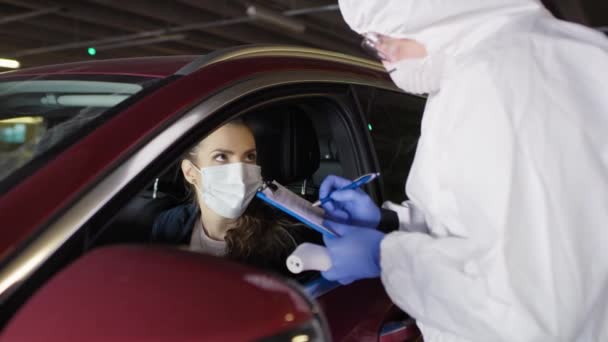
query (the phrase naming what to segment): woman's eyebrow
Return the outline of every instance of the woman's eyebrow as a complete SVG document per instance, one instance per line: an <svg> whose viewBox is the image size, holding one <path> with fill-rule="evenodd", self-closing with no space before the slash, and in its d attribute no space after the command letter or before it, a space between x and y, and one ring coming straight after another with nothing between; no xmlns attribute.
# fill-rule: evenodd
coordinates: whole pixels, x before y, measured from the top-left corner
<svg viewBox="0 0 608 342"><path fill-rule="evenodd" d="M257 149L256 148L252 148L252 149L245 151L244 154L255 153L257 152Z"/></svg>
<svg viewBox="0 0 608 342"><path fill-rule="evenodd" d="M222 153L232 155L234 154L234 152L230 150L222 149L216 149L210 152L212 153L210 154L215 153Z"/></svg>

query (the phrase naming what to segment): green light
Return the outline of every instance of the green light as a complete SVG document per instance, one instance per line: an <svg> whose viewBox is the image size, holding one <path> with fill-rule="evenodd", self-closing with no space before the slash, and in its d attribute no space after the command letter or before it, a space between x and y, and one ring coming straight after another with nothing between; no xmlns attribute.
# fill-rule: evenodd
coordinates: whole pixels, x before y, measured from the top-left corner
<svg viewBox="0 0 608 342"><path fill-rule="evenodd" d="M371 129L373 129L371 124L368 124L368 130L371 131L373 130Z"/></svg>
<svg viewBox="0 0 608 342"><path fill-rule="evenodd" d="M87 53L91 56L95 56L97 53L96 49L94 47L90 47L87 49Z"/></svg>

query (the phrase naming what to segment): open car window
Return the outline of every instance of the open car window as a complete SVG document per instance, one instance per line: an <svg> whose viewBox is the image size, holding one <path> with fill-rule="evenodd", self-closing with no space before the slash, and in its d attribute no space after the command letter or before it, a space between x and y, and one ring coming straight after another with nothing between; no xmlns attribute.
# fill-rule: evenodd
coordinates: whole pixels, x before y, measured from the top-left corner
<svg viewBox="0 0 608 342"><path fill-rule="evenodd" d="M285 186L298 195L312 202L317 200L320 183L329 173L349 177L357 173L353 145L344 134L349 130L342 118L343 112L334 100L315 97L306 99L287 100L242 110L234 110L251 130L256 140L257 158L264 179L268 181L274 180ZM159 244L194 250L191 244L194 225L199 223L200 214L193 190L187 186L180 166L184 153L183 148L163 158L163 171L142 182L149 185L117 210L112 210L112 218L103 220L104 226L90 230L90 247L119 243ZM317 232L303 225L295 219L273 208L256 209L257 213L281 223L290 236L280 241L258 234L261 238L249 241L252 250L261 253L251 253L243 257L225 255L243 263L294 278L304 283L319 276L316 271L295 276L287 271L285 259L300 243L307 242L322 244L322 236ZM203 139L205 135L188 133L188 146L193 146ZM281 247L265 255L262 246L275 243ZM253 199L249 206L268 206L258 199Z"/></svg>
<svg viewBox="0 0 608 342"><path fill-rule="evenodd" d="M97 126L102 124L113 108L153 83L153 79L144 77L102 75L94 76L77 75L68 77L37 77L13 79L0 81L0 184L0 188L6 189L4 182L11 176L18 174L19 170L41 156L52 157L77 141Z"/></svg>

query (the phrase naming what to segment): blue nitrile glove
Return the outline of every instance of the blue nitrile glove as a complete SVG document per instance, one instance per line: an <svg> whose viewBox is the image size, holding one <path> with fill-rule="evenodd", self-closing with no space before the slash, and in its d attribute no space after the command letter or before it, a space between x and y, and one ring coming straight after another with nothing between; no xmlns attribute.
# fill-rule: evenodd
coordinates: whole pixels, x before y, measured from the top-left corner
<svg viewBox="0 0 608 342"><path fill-rule="evenodd" d="M325 178L320 187L319 194L319 199L324 198L331 193L331 200L322 205L325 211L325 217L332 221L343 222L362 227L377 228L381 218L381 212L372 199L360 188L347 190L335 191L351 183L351 181L347 179L333 175L330 175Z"/></svg>
<svg viewBox="0 0 608 342"><path fill-rule="evenodd" d="M329 221L324 221L323 224L333 229L342 236L334 237L324 236L324 241L328 252L332 262L332 266L329 270L322 272L322 276L326 279L332 281L336 281L344 285L349 284L357 280L367 278L377 278L380 274L380 246L381 242L384 237L384 233L374 229L355 227Z"/></svg>

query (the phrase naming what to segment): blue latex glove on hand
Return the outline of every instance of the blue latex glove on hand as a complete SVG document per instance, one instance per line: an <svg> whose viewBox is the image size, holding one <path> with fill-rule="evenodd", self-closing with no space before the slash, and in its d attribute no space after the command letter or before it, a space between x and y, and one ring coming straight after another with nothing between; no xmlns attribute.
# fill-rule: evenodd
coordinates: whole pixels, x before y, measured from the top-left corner
<svg viewBox="0 0 608 342"><path fill-rule="evenodd" d="M367 194L359 188L346 190L335 191L351 183L351 181L347 179L333 175L329 175L323 181L320 187L319 194L319 198L324 198L330 194L331 200L322 205L326 218L332 221L349 223L349 224L362 227L377 228L380 222L381 216L381 211Z"/></svg>
<svg viewBox="0 0 608 342"><path fill-rule="evenodd" d="M324 236L324 241L332 262L332 268L322 273L322 276L326 279L332 281L336 281L344 285L349 284L357 280L367 278L377 278L380 274L380 245L385 234L377 230L350 226L329 221L326 221L322 223L333 229L342 236L334 237Z"/></svg>

